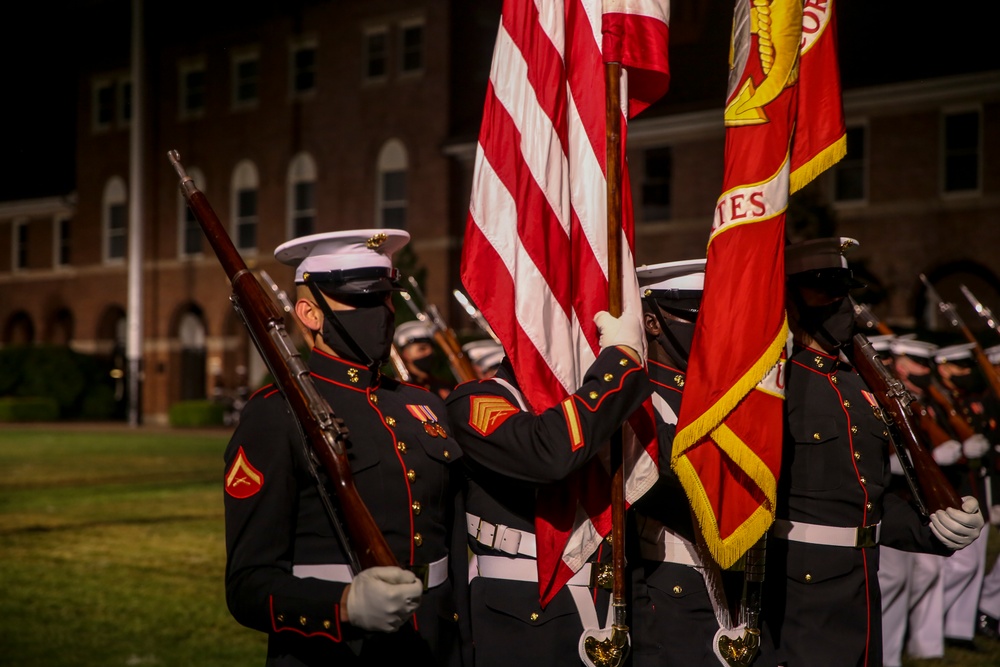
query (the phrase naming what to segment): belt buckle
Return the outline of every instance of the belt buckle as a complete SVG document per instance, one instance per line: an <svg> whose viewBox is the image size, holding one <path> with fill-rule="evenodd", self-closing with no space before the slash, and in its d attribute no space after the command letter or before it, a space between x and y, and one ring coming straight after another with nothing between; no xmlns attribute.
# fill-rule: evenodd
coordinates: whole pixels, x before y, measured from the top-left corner
<svg viewBox="0 0 1000 667"><path fill-rule="evenodd" d="M422 581L423 589L426 592L429 588L429 580L430 568L428 564L416 564L408 566L408 569L413 573Z"/></svg>
<svg viewBox="0 0 1000 667"><path fill-rule="evenodd" d="M612 590L614 582L614 572L612 563L591 563L591 574L589 586L592 588L602 588L606 590Z"/></svg>
<svg viewBox="0 0 1000 667"><path fill-rule="evenodd" d="M877 527L877 523L876 525L864 526L857 529L856 543L855 547L858 548L874 547L877 543L876 539Z"/></svg>

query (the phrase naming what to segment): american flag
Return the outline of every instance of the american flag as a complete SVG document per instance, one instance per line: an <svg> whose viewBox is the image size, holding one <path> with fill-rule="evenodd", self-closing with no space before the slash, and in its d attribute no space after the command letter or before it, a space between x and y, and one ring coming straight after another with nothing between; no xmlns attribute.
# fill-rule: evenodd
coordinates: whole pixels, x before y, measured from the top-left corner
<svg viewBox="0 0 1000 667"><path fill-rule="evenodd" d="M706 545L721 567L730 567L773 523L783 435L784 362L788 339L784 292L785 216L789 195L844 156L845 140L833 24L833 3L789 3L760 6L753 0L736 0L729 89L725 113L726 137L723 195L719 198L709 242L704 294L696 326L671 463L687 493Z"/></svg>
<svg viewBox="0 0 1000 667"><path fill-rule="evenodd" d="M632 117L665 93L668 84L667 51L669 0L588 0L504 0L477 150L462 261L462 282L503 344L531 410L541 413L577 389L600 348L593 315L609 308L604 62L621 62L625 69L622 94L624 117ZM562 484L557 498L540 499L536 523L540 595L544 605L585 562L610 530L610 482L605 468L595 461ZM633 227L627 184L623 186L623 304L638 316L640 306L632 256ZM655 433L647 450L626 465L626 499L629 503L650 487L656 477ZM640 424L636 434L649 436Z"/></svg>

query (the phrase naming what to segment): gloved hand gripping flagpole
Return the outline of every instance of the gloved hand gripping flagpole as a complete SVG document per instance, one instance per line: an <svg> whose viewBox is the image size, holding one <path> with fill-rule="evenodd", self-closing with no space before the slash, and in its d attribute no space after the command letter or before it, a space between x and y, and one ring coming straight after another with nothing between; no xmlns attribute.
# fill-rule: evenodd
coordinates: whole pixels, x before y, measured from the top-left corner
<svg viewBox="0 0 1000 667"><path fill-rule="evenodd" d="M630 649L627 620L627 605L625 591L625 491L623 429L619 429L612 438L611 459L613 467L611 507L612 525L611 535L613 580L612 597L612 624L610 636L603 639L593 636L585 636L583 642L587 662L596 667L618 667L624 663ZM623 311L622 278L622 204L621 183L622 179L621 84L621 62L605 63L606 109L607 217L609 309L611 316L620 317Z"/></svg>

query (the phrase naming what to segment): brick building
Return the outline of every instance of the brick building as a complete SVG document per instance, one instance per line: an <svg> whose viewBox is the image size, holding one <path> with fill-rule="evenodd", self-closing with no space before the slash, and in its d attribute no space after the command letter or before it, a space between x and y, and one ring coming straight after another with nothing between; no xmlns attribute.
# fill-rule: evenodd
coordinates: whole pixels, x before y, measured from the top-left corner
<svg viewBox="0 0 1000 667"><path fill-rule="evenodd" d="M143 411L145 421L164 421L171 403L257 383L265 372L228 302L226 276L185 207L165 153L176 148L253 270L265 270L288 290L292 272L272 260L271 249L293 235L357 227L402 226L412 233L412 253L402 260L424 276L424 291L458 328L474 329L453 303L474 151L500 3L453 0L304 0L286 3L215 3L195 16L180 14L172 3L145 3L144 158L142 183L129 183L130 72L128 0L96 0L88 5L86 40L76 66L75 167L71 188L23 197L13 193L0 202L0 344L54 343L105 356L121 355L125 338L129 198L141 187L143 204ZM1000 312L1000 237L994 224L1000 210L1000 63L995 55L948 65L914 54L910 69L877 67L870 42L880 16L844 8L840 13L849 155L794 200L790 215L790 238L839 233L859 239L858 266L874 286L868 295L881 316L901 326L931 325L918 273L926 272L949 298L961 299L957 286L963 283ZM637 261L650 263L703 255L721 179L723 152L722 109L731 2L672 2L671 51L673 79L668 96L630 126L629 157L637 219ZM969 310L969 323L983 330Z"/></svg>

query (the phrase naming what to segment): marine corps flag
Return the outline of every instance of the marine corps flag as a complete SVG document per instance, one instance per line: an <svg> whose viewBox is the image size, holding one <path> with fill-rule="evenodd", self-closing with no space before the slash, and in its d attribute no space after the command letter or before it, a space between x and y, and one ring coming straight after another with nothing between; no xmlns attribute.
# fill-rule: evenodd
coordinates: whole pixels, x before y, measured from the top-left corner
<svg viewBox="0 0 1000 667"><path fill-rule="evenodd" d="M629 84L622 94L630 117L664 94L668 83L667 50L669 0L550 0L505 0L493 59L474 168L471 199L464 240L461 275L463 284L501 341L531 410L537 413L557 404L578 388L600 349L593 315L609 308L605 107L604 62L610 57L623 64ZM545 605L587 560L610 529L610 477L598 461L556 488L540 491L536 522L540 599ZM657 479L655 430L645 451L627 466L626 500L631 503ZM633 237L627 187L623 189L623 251L624 301L641 310L632 257Z"/></svg>
<svg viewBox="0 0 1000 667"><path fill-rule="evenodd" d="M773 0L769 3L736 0L732 36L729 86L725 114L726 135L723 192L718 200L709 241L703 299L696 326L686 383L672 455L672 465L685 489L710 552L722 568L732 566L768 529L773 520L783 437L784 361L789 331L784 308L784 266L785 218L789 195L843 156L844 134L832 21L833 3L808 3L804 12L802 0Z"/></svg>

